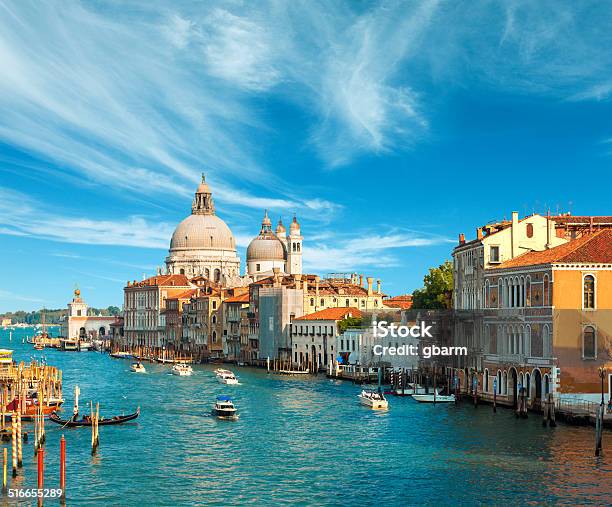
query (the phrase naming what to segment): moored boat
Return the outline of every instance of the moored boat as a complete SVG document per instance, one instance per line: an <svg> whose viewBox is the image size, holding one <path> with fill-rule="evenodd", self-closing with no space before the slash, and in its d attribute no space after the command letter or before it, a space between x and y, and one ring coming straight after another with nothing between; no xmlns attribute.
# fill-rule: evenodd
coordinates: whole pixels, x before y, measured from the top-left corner
<svg viewBox="0 0 612 507"><path fill-rule="evenodd" d="M131 371L135 373L146 373L146 369L144 365L140 362L136 362L138 363L133 363L130 368Z"/></svg>
<svg viewBox="0 0 612 507"><path fill-rule="evenodd" d="M421 403L446 403L455 402L455 394L448 395L444 395L436 394L437 395L431 394L413 394L412 398Z"/></svg>
<svg viewBox="0 0 612 507"><path fill-rule="evenodd" d="M172 368L172 374L180 376L188 376L192 375L193 371L191 367L187 364L181 363L176 363Z"/></svg>
<svg viewBox="0 0 612 507"><path fill-rule="evenodd" d="M78 340L74 339L62 338L64 339L60 339L60 346L61 350L66 351L78 351Z"/></svg>
<svg viewBox="0 0 612 507"><path fill-rule="evenodd" d="M109 355L110 357L120 359L129 359L133 357L129 352L122 351L118 351L116 352L111 352Z"/></svg>
<svg viewBox="0 0 612 507"><path fill-rule="evenodd" d="M367 406L373 409L388 409L388 402L381 391L371 390L362 390L358 397L362 405Z"/></svg>
<svg viewBox="0 0 612 507"><path fill-rule="evenodd" d="M223 419L234 420L238 419L237 409L235 407L230 397L221 395L223 396L217 396L216 401L212 409L212 414L218 418Z"/></svg>
<svg viewBox="0 0 612 507"><path fill-rule="evenodd" d="M92 426L92 420L90 415L84 415L80 420L74 416L67 420L61 419L56 412L52 412L49 416L49 420L60 425L68 427ZM140 407L138 407L137 411L131 414L119 416L115 416L111 418L107 418L101 417L98 421L98 426L111 425L117 425L136 419L140 413Z"/></svg>
<svg viewBox="0 0 612 507"><path fill-rule="evenodd" d="M218 382L228 385L234 385L238 384L238 380L234 374L230 370L220 369L215 370L216 377Z"/></svg>

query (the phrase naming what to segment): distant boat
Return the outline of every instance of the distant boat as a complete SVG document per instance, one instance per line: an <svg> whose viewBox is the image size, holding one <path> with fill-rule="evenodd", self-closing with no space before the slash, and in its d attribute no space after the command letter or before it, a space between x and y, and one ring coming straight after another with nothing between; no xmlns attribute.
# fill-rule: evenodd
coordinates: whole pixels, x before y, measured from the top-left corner
<svg viewBox="0 0 612 507"><path fill-rule="evenodd" d="M228 370L222 369L216 369L215 372L217 381L223 384L230 385L235 385L239 383L238 380L232 372Z"/></svg>
<svg viewBox="0 0 612 507"><path fill-rule="evenodd" d="M233 420L238 419L237 409L235 407L230 397L228 396L217 396L216 402L213 406L212 410L212 414L218 418L222 419Z"/></svg>
<svg viewBox="0 0 612 507"><path fill-rule="evenodd" d="M142 363L138 362L139 363L133 363L130 368L131 371L135 373L146 373L146 369Z"/></svg>
<svg viewBox="0 0 612 507"><path fill-rule="evenodd" d="M188 364L180 363L176 363L172 368L172 374L180 376L191 376L193 372L192 368Z"/></svg>
<svg viewBox="0 0 612 507"><path fill-rule="evenodd" d="M61 419L56 412L52 412L49 416L49 420L60 425L68 427L92 426L91 417L86 415L81 419L72 418L67 420ZM118 425L138 418L140 413L140 408L138 408L136 412L128 415L119 416L115 416L111 418L105 418L101 417L98 422L98 426L111 425Z"/></svg>
<svg viewBox="0 0 612 507"><path fill-rule="evenodd" d="M110 357L120 359L129 359L133 357L129 352L122 351L118 351L109 354Z"/></svg>
<svg viewBox="0 0 612 507"><path fill-rule="evenodd" d="M446 403L455 402L455 394L448 395L444 395L436 394L435 397L433 393L431 394L413 394L412 398L421 403Z"/></svg>
<svg viewBox="0 0 612 507"><path fill-rule="evenodd" d="M369 407L373 409L388 409L388 402L385 397L383 393L375 390L363 390L358 396L361 404Z"/></svg>

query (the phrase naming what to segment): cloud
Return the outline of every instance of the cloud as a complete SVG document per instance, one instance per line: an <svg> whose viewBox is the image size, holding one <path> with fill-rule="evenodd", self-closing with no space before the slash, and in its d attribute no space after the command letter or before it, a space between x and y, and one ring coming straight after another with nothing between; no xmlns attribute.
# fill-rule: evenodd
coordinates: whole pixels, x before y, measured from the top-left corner
<svg viewBox="0 0 612 507"><path fill-rule="evenodd" d="M355 231L354 236L342 238L335 235L332 245L323 236L305 244L303 260L305 270L318 272L325 271L342 271L363 268L383 268L399 266L402 262L393 254L393 250L414 247L425 247L454 242L452 240L441 236L427 235L414 231L402 231L392 230L385 234L370 234L366 231Z"/></svg>
<svg viewBox="0 0 612 507"><path fill-rule="evenodd" d="M19 301L39 303L43 302L44 300L37 298L16 294L12 292L0 289L0 300Z"/></svg>
<svg viewBox="0 0 612 507"><path fill-rule="evenodd" d="M0 187L0 226L12 234L32 236L39 238L68 243L111 245L167 249L169 241L175 226L170 224L150 221L138 216L130 216L123 220L116 221L110 220L95 220L77 216L63 216L44 209L40 204L33 201L23 194L9 190Z"/></svg>

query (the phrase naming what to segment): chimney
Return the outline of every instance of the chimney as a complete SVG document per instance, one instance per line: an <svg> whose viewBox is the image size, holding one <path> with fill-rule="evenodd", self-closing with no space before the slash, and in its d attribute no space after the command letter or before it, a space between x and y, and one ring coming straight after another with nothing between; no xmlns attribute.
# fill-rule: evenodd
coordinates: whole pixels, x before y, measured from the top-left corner
<svg viewBox="0 0 612 507"><path fill-rule="evenodd" d="M483 238L483 229L484 228L481 227L477 228L477 238L478 240L482 240Z"/></svg>
<svg viewBox="0 0 612 507"><path fill-rule="evenodd" d="M512 213L511 236L511 254L513 258L519 255L519 241L518 218L518 212L514 211Z"/></svg>
<svg viewBox="0 0 612 507"><path fill-rule="evenodd" d="M296 274L294 275L295 283L295 288L297 289L301 289L301 283L302 275L300 274Z"/></svg>
<svg viewBox="0 0 612 507"><path fill-rule="evenodd" d="M319 296L319 286L320 278L317 274L317 276L315 276L315 295L318 296Z"/></svg>
<svg viewBox="0 0 612 507"><path fill-rule="evenodd" d="M362 287L363 285L363 274L360 274L359 277L359 286Z"/></svg>
<svg viewBox="0 0 612 507"><path fill-rule="evenodd" d="M303 283L304 296L308 294L308 281L307 277L305 277Z"/></svg>
<svg viewBox="0 0 612 507"><path fill-rule="evenodd" d="M380 294L381 292L381 280L379 279L377 279L377 293Z"/></svg>
<svg viewBox="0 0 612 507"><path fill-rule="evenodd" d="M368 296L372 296L373 294L372 286L373 282L373 278L371 277L367 277L367 294Z"/></svg>
<svg viewBox="0 0 612 507"><path fill-rule="evenodd" d="M461 245L465 244L465 237L464 233L460 233L459 236L459 245Z"/></svg>

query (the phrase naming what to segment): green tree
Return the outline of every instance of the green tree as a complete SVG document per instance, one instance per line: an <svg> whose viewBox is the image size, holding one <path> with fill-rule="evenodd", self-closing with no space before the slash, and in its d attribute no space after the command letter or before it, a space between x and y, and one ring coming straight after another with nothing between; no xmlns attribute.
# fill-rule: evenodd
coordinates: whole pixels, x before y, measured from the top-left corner
<svg viewBox="0 0 612 507"><path fill-rule="evenodd" d="M451 262L447 260L438 267L430 268L428 273L424 278L424 287L413 292L413 302L412 307L416 309L450 309L451 305L453 285L453 266Z"/></svg>
<svg viewBox="0 0 612 507"><path fill-rule="evenodd" d="M338 322L339 333L343 333L347 328L357 328L361 327L362 321L361 317L348 317Z"/></svg>

